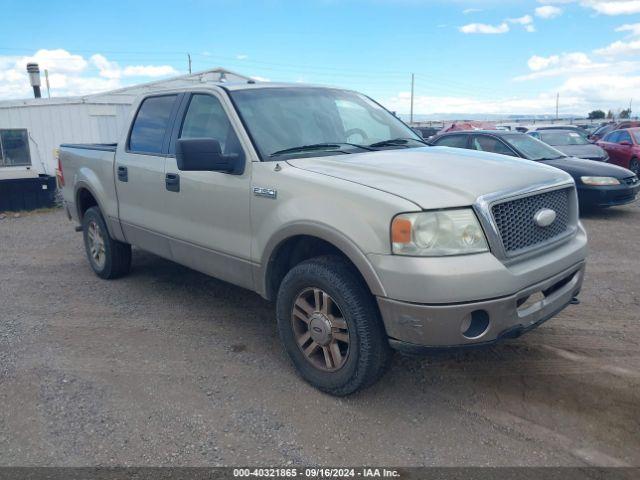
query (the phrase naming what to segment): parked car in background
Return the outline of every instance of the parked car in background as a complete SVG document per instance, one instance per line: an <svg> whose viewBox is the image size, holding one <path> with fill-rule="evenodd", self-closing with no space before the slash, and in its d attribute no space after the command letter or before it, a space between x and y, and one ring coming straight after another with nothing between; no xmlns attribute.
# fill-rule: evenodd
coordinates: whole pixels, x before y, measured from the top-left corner
<svg viewBox="0 0 640 480"><path fill-rule="evenodd" d="M597 145L604 149L609 155L611 163L627 168L632 171L637 175L640 175L640 128L629 128L631 129L617 130L608 134L601 140L597 142Z"/></svg>
<svg viewBox="0 0 640 480"><path fill-rule="evenodd" d="M630 128L640 127L640 121L621 121L623 122L613 123L615 122L608 123L595 130L589 137L589 141L596 142L603 138L608 134L615 130L625 129Z"/></svg>
<svg viewBox="0 0 640 480"><path fill-rule="evenodd" d="M420 134L420 136L424 139L428 139L434 136L438 133L439 129L434 127L414 127L413 130Z"/></svg>
<svg viewBox="0 0 640 480"><path fill-rule="evenodd" d="M538 126L530 129L527 133L535 131L549 131L564 130L564 131L568 130L578 134L586 139L588 136L588 132L581 127L574 125L544 125L542 126Z"/></svg>
<svg viewBox="0 0 640 480"><path fill-rule="evenodd" d="M529 135L545 143L554 147L566 155L584 159L607 162L609 157L606 151L599 146L588 141L586 137L572 130L550 129L548 130L539 130L528 132Z"/></svg>
<svg viewBox="0 0 640 480"><path fill-rule="evenodd" d="M583 210L595 207L606 207L625 204L634 201L640 189L640 182L635 174L628 169L606 163L570 157L558 150L526 134L511 132L489 131L467 131L442 134L429 141L430 145L462 148L497 153L508 156L513 156L546 164L562 170L570 174L576 183L580 205Z"/></svg>

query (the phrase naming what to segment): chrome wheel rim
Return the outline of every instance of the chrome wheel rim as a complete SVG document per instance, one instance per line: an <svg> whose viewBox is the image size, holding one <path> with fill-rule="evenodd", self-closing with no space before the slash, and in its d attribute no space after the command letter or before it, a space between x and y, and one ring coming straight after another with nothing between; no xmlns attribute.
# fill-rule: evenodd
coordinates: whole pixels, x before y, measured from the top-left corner
<svg viewBox="0 0 640 480"><path fill-rule="evenodd" d="M291 322L295 340L300 350L307 361L320 370L327 371L336 371L343 367L349 355L350 340L348 327L340 308L331 296L319 288L309 288L302 291L295 299L292 311Z"/></svg>
<svg viewBox="0 0 640 480"><path fill-rule="evenodd" d="M87 236L89 251L92 260L99 269L103 269L106 260L105 245L104 239L100 227L95 221L91 221L88 226L87 231Z"/></svg>

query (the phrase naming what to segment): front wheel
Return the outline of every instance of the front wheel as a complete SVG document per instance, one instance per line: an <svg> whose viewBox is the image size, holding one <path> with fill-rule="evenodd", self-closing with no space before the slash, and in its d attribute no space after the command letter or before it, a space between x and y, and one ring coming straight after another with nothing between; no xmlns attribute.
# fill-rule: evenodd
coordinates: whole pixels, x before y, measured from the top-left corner
<svg viewBox="0 0 640 480"><path fill-rule="evenodd" d="M85 213L82 220L84 244L88 260L94 272L100 277L106 279L113 279L121 277L125 275L129 272L131 264L131 245L117 241L111 238L107 229L105 221L100 211L97 207L91 207Z"/></svg>
<svg viewBox="0 0 640 480"><path fill-rule="evenodd" d="M636 158L632 158L629 165L629 170L631 170L636 176L640 176L640 163L638 159Z"/></svg>
<svg viewBox="0 0 640 480"><path fill-rule="evenodd" d="M339 396L347 395L372 384L384 373L391 357L391 351L383 325L373 297L357 273L347 262L336 256L317 257L301 263L288 272L279 289L277 301L277 316L279 335L292 362L302 377L311 384L322 391Z"/></svg>

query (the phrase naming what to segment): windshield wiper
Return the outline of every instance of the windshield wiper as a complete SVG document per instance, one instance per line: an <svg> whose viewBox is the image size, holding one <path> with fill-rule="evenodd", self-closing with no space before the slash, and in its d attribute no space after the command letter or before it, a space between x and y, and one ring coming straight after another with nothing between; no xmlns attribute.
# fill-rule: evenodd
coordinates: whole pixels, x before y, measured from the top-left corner
<svg viewBox="0 0 640 480"><path fill-rule="evenodd" d="M430 145L426 141L413 138L397 138L381 141L368 145L368 147L374 147L399 146L403 146L412 141L424 144L425 145Z"/></svg>
<svg viewBox="0 0 640 480"><path fill-rule="evenodd" d="M563 155L559 156L553 157L544 157L539 160L554 160L559 159L566 158L569 156Z"/></svg>
<svg viewBox="0 0 640 480"><path fill-rule="evenodd" d="M369 151L373 151L374 149L367 146L350 143L340 142L332 142L330 143L321 143L306 145L299 146L285 149L274 152L269 155L271 157L290 153L305 152L303 151L314 150L339 149L344 146L350 146ZM349 153L343 151L340 153Z"/></svg>

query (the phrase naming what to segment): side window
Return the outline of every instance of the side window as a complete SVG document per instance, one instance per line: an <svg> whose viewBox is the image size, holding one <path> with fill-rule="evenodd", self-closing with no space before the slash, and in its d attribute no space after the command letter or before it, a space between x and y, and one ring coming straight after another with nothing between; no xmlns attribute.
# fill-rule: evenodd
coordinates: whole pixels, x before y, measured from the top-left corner
<svg viewBox="0 0 640 480"><path fill-rule="evenodd" d="M135 152L157 154L162 153L162 147L174 104L177 97L176 95L168 95L164 96L150 97L144 100L138 111L131 130L129 141L129 150Z"/></svg>
<svg viewBox="0 0 640 480"><path fill-rule="evenodd" d="M615 131L610 133L604 137L603 141L612 143L616 143L618 140L619 134L620 132L619 131Z"/></svg>
<svg viewBox="0 0 640 480"><path fill-rule="evenodd" d="M471 145L472 149L480 151L491 152L500 154L504 155L515 156L514 152L503 143L503 142L496 138L482 135L478 135L473 138Z"/></svg>
<svg viewBox="0 0 640 480"><path fill-rule="evenodd" d="M617 143L622 143L620 142L626 141L630 143L633 143L630 135L629 132L625 131L619 131L618 134Z"/></svg>
<svg viewBox="0 0 640 480"><path fill-rule="evenodd" d="M26 129L4 129L0 131L0 167L7 166L26 166L31 165L28 134Z"/></svg>
<svg viewBox="0 0 640 480"><path fill-rule="evenodd" d="M223 107L218 99L212 95L200 94L195 94L192 97L185 115L181 130L178 138L211 138L216 140L220 143L221 149L224 154L237 154L242 155L242 149L238 138L233 128Z"/></svg>
<svg viewBox="0 0 640 480"><path fill-rule="evenodd" d="M441 138L437 140L434 144L438 146L444 146L458 148L467 148L467 135L449 135Z"/></svg>

